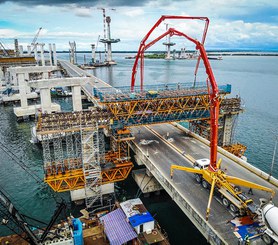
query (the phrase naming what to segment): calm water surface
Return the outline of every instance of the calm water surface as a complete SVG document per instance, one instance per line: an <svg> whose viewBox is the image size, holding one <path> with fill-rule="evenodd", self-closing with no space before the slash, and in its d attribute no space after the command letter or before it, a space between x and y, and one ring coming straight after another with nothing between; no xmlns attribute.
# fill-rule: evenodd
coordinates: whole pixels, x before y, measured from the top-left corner
<svg viewBox="0 0 278 245"><path fill-rule="evenodd" d="M269 173L275 141L275 135L278 135L278 71L277 67L278 57L250 57L224 56L223 61L212 60L211 64L218 84L232 84L232 96L240 95L244 102L245 112L239 116L234 140L249 146L246 153L249 163ZM38 175L43 179L42 160L42 149L30 143L30 123L17 123L11 107L0 106L0 140L1 144L0 151L0 186L11 195L12 200L24 214L38 218L43 221L48 222L56 206L55 199L63 198L68 201L69 193L55 194L50 190L36 183L30 175L5 153L3 146L7 149ZM172 244L184 244L184 238L191 240L191 244L206 244L205 240L169 197L164 193L161 197L142 198L151 213L156 217L160 224L168 233ZM145 60L145 84L188 82L193 82L193 76L196 60L177 60L173 61L157 60ZM119 65L111 67L104 67L90 71L95 75L114 86L130 85L131 70L134 60L123 59L130 54L113 54ZM133 198L138 189L131 177L126 182L119 185L127 198ZM64 110L71 110L71 99L57 100ZM205 81L206 77L203 67L200 67L198 81ZM278 155L275 160L274 176L278 177ZM0 236L8 232L0 226ZM67 55L58 54L60 58L68 59ZM81 64L84 55L80 54L78 58Z"/></svg>

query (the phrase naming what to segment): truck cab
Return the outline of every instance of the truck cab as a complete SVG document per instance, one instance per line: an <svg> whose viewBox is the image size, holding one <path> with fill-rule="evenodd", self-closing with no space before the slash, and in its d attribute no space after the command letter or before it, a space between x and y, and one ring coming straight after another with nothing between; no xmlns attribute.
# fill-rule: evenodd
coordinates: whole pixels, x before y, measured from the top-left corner
<svg viewBox="0 0 278 245"><path fill-rule="evenodd" d="M194 162L194 168L197 169L204 169L208 168L209 164L210 164L210 160L205 158L203 159L199 159Z"/></svg>
<svg viewBox="0 0 278 245"><path fill-rule="evenodd" d="M195 161L193 165L195 169L200 169L200 170L208 168L209 164L210 164L210 160L205 158L203 159L199 159ZM204 180L201 174L194 173L195 177L195 178L198 183L202 183L202 184L204 188L208 188L209 184Z"/></svg>

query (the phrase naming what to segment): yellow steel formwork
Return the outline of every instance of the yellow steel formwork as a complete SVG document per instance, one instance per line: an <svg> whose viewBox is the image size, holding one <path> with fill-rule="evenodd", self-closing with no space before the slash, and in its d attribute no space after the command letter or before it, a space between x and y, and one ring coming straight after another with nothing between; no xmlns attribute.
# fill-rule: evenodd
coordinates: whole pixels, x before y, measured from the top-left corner
<svg viewBox="0 0 278 245"><path fill-rule="evenodd" d="M154 123L165 123L165 121L157 122L152 122L146 119L147 117L154 116L159 116L167 118L167 116L175 113L179 114L185 111L189 111L193 112L197 110L209 110L209 95L195 95L193 96L182 97L170 98L146 99L140 100L118 101L106 102L99 102L99 104L103 105L112 115L113 120L121 120L127 122L136 115L137 122L141 125L148 125Z"/></svg>
<svg viewBox="0 0 278 245"><path fill-rule="evenodd" d="M78 169L65 171L65 173L60 173L53 175L49 175L44 178L44 181L56 192L61 192L80 189L83 188L85 183L84 176L82 168ZM114 182L121 181L127 178L130 172L133 167L133 163L129 161L126 162L117 164L117 165L109 169L102 169L101 173L102 177L102 184L112 183Z"/></svg>
<svg viewBox="0 0 278 245"><path fill-rule="evenodd" d="M59 174L45 176L44 181L56 192L61 192L80 189L85 187L84 186L84 176L82 168L78 169L65 171L65 173L57 173Z"/></svg>

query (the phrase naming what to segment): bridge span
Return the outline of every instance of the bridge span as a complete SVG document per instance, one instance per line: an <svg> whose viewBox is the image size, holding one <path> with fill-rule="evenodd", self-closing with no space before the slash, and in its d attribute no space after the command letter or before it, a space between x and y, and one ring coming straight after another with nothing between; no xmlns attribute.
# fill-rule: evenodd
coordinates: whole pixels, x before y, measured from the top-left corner
<svg viewBox="0 0 278 245"><path fill-rule="evenodd" d="M236 215L223 206L220 199L214 197L211 207L211 215L206 223L205 214L209 196L209 191L196 182L193 174L182 171L175 171L173 179L170 178L170 168L172 164L191 167L194 159L209 158L209 146L203 142L200 141L198 136L194 137L185 130L187 129L182 130L173 124L165 124L161 125L155 125L144 127L133 128L132 132L136 139L131 143L131 147L136 155L135 158L139 165L145 165L148 169L181 209L211 244L238 244L238 239L233 232L234 228L230 221ZM271 183L266 180L268 175L257 169L252 168L246 162L246 166L242 166L230 158L230 154L222 150L226 154L218 153L218 158L222 158L222 168L226 170L227 174L245 179L272 188L277 192L277 182L274 178ZM259 198L269 198L270 194L262 191L254 190L251 197L255 203L259 204ZM147 145L140 144L140 140L156 140ZM257 240L255 244L264 244L261 240ZM249 189L243 188L241 189L247 193ZM277 195L273 202L278 201ZM252 172L253 170L258 173Z"/></svg>

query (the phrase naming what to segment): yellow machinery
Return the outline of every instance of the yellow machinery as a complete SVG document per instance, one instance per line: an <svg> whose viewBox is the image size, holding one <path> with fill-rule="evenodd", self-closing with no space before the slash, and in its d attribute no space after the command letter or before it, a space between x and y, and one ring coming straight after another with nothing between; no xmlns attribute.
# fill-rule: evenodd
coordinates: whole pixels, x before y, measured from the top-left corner
<svg viewBox="0 0 278 245"><path fill-rule="evenodd" d="M223 205L230 208L231 211L235 212L239 212L241 215L246 214L252 216L254 215L255 209L253 204L253 200L249 198L242 192L238 186L242 186L256 189L272 193L271 194L271 199L274 197L275 193L272 189L261 185L235 177L227 175L224 171L220 169L221 159L217 162L217 171L213 172L209 171L208 167L209 163L204 168L195 165L195 168L191 168L177 165L171 165L171 178L173 178L174 169L194 173L196 178L197 182L201 183L204 188L210 188L210 193L206 213L206 220L208 220L209 215L210 211L210 207L213 195L216 187L221 196Z"/></svg>

